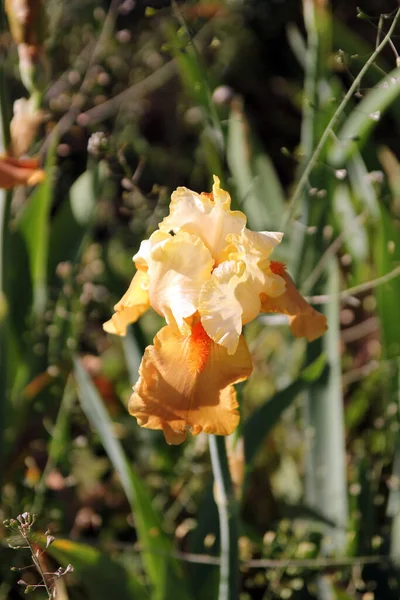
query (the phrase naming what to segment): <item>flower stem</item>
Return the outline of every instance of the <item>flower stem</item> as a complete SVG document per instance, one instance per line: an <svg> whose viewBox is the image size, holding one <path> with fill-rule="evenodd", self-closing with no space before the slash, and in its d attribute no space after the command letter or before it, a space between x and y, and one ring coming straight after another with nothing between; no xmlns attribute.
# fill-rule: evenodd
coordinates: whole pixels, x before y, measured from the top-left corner
<svg viewBox="0 0 400 600"><path fill-rule="evenodd" d="M215 500L218 508L220 531L220 576L218 600L239 600L239 567L238 544L238 512L229 467L224 437L209 435L209 444L212 467L216 487L215 492Z"/></svg>
<svg viewBox="0 0 400 600"><path fill-rule="evenodd" d="M7 340L6 315L2 314L0 318L0 427L0 489L2 484L3 465L5 453L5 441L4 434L6 426L7 412L6 404L7 392ZM6 259L6 255L9 248L9 217L11 201L10 193L4 189L0 189L0 302L3 306L0 306L0 313L4 311L4 304L6 303L6 268L9 263ZM0 154L6 154L10 139L9 128L10 114L10 106L4 69L2 64L3 54L0 54ZM4 13L0 6L0 24L4 19Z"/></svg>

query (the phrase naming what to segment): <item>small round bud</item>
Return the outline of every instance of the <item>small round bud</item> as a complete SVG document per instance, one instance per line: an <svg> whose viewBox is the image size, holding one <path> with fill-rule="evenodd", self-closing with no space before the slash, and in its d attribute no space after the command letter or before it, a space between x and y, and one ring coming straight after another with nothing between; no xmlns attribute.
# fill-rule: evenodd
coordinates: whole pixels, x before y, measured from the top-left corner
<svg viewBox="0 0 400 600"><path fill-rule="evenodd" d="M224 85L217 87L214 91L212 95L212 100L215 104L219 105L230 104L234 95L234 91L231 87Z"/></svg>

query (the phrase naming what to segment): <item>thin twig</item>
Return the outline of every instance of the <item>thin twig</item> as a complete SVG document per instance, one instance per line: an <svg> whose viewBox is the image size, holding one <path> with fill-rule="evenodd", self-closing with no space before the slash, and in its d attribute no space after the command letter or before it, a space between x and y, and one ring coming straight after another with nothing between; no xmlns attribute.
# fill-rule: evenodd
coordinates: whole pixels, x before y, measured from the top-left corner
<svg viewBox="0 0 400 600"><path fill-rule="evenodd" d="M91 69L98 60L102 53L105 42L111 35L114 28L120 2L120 0L112 0L99 37L87 66L86 72L79 90L75 95L68 112L62 117L44 143L41 148L40 152L43 153L51 146L52 140L61 136L69 129L74 122L80 111L81 105L81 98L89 89Z"/></svg>
<svg viewBox="0 0 400 600"><path fill-rule="evenodd" d="M134 84L127 89L121 92L112 98L84 112L79 115L78 121L82 126L93 125L115 115L120 109L125 104L137 101L153 92L164 85L178 73L178 64L174 57L141 81ZM211 26L211 21L204 25L192 40L192 44L199 53L198 45L201 48L203 38L207 36Z"/></svg>
<svg viewBox="0 0 400 600"><path fill-rule="evenodd" d="M224 139L220 119L215 105L212 100L212 95L207 76L205 72L203 62L201 58L201 54L196 43L196 36L193 36L186 22L179 6L176 0L172 0L172 7L174 15L186 33L190 41L191 46L193 50L200 73L202 79L201 84L206 93L207 98L208 110L210 118L214 127L219 132L222 141Z"/></svg>
<svg viewBox="0 0 400 600"><path fill-rule="evenodd" d="M390 563L392 559L388 556L380 556L375 556L346 557L337 559L333 558L300 559L280 560L256 559L250 560L243 563L250 568L271 568L284 567L307 568L313 569L338 568L345 566L351 566L359 564L375 564L383 562Z"/></svg>
<svg viewBox="0 0 400 600"><path fill-rule="evenodd" d="M347 328L342 331L341 334L342 341L345 343L352 343L368 335L377 331L379 327L379 322L377 317L373 316L353 326Z"/></svg>
<svg viewBox="0 0 400 600"><path fill-rule="evenodd" d="M337 254L347 235L348 231L342 231L335 239L323 254L322 256L302 286L302 291L304 295L310 290L312 290L314 286L324 272L326 266L331 257ZM358 225L362 223L366 216L364 212L363 214L358 215L354 221L354 225Z"/></svg>
<svg viewBox="0 0 400 600"><path fill-rule="evenodd" d="M347 299L358 294L368 291L388 282L396 277L400 275L400 264L390 272L384 275L369 281L347 289L340 292L336 295L319 295L307 297L308 301L313 304L327 304L334 298L339 298L340 300Z"/></svg>
<svg viewBox="0 0 400 600"><path fill-rule="evenodd" d="M375 28L377 28L376 48L378 47L381 36L383 23L386 16L381 14L379 19L378 26L378 27L370 20L367 21ZM392 41L393 40L389 40L389 44L396 58L396 62L399 57L397 50L395 46Z"/></svg>
<svg viewBox="0 0 400 600"><path fill-rule="evenodd" d="M43 586L44 586L48 595L49 600L54 597L53 593L48 584L47 578L45 573L42 568L39 555L37 555L28 537L29 536L24 536L27 543L31 552L32 559L39 574L43 582Z"/></svg>
<svg viewBox="0 0 400 600"><path fill-rule="evenodd" d="M345 388L351 384L365 379L369 374L377 370L381 366L379 361L375 360L370 361L361 367L353 369L347 372L342 375L342 384L344 388Z"/></svg>
<svg viewBox="0 0 400 600"><path fill-rule="evenodd" d="M330 568L339 568L343 566L348 566L368 564L390 563L392 559L389 555L379 555L363 556L333 558L325 557L318 557L310 559L299 559L295 558L285 559L252 559L239 562L241 568L288 568L286 567L301 568L319 569ZM182 561L197 564L205 564L213 566L220 566L222 560L218 557L207 554L191 553L175 551L173 552L152 549L145 549L139 544L133 545L129 543L119 542L114 542L106 545L113 550L135 551L139 553L145 551L153 554L169 556ZM87 539L82 541L87 544Z"/></svg>
<svg viewBox="0 0 400 600"><path fill-rule="evenodd" d="M47 100L57 97L69 89L73 87L68 78L69 74L76 69L75 65L79 65L79 62L84 61L88 64L96 45L96 40L91 40L81 51L75 60L75 64L71 66L59 76L57 80L50 85L45 92L44 97ZM85 70L87 70L87 65Z"/></svg>
<svg viewBox="0 0 400 600"><path fill-rule="evenodd" d="M56 466L59 456L55 456L55 449L60 443L59 438L62 427L62 423L71 408L71 404L75 398L73 382L72 376L70 375L67 380L65 387L58 414L54 424L48 452L48 459L35 489L35 494L31 511L33 513L41 514L43 507L47 488L46 484L48 475Z"/></svg>
<svg viewBox="0 0 400 600"><path fill-rule="evenodd" d="M387 33L382 41L367 61L355 79L338 107L330 120L321 137L319 142L316 147L302 174L293 194L288 206L283 224L284 230L292 216L297 203L303 193L308 182L309 177L318 160L327 140L342 114L345 108L355 92L360 82L377 57L389 41L400 17L400 8L399 8Z"/></svg>
<svg viewBox="0 0 400 600"><path fill-rule="evenodd" d="M174 58L163 65L144 79L118 94L112 98L84 112L79 115L79 123L82 125L93 125L106 119L118 112L122 105L133 100L138 100L162 86L174 76L178 71L178 67Z"/></svg>

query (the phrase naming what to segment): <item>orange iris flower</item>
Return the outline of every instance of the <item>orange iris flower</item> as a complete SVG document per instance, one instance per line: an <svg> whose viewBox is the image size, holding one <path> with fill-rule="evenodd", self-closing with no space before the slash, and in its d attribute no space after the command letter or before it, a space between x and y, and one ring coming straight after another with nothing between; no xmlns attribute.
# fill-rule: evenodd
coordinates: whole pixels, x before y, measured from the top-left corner
<svg viewBox="0 0 400 600"><path fill-rule="evenodd" d="M177 444L185 440L188 431L194 435L203 432L227 436L234 431L239 421L238 406L233 384L246 379L252 372L251 358L242 331L243 325L253 320L262 312L280 312L288 315L292 334L313 341L327 330L326 317L313 309L298 292L283 264L268 258L284 235L278 232L253 232L246 228L246 217L241 211L230 211L230 195L220 188L219 178L215 177L212 194L198 194L186 188L178 188L172 195L170 212L149 239L142 242L139 251L133 258L137 271L127 292L116 305L114 316L103 326L107 332L125 336L127 326L137 320L150 306L166 319L167 325L154 337L154 345L147 348L142 360L139 378L129 403L129 411L143 427L162 430L168 443Z"/></svg>
<svg viewBox="0 0 400 600"><path fill-rule="evenodd" d="M0 188L5 189L9 189L18 185L35 185L41 182L45 177L44 171L39 168L39 161L34 158L13 158L8 156L0 157Z"/></svg>

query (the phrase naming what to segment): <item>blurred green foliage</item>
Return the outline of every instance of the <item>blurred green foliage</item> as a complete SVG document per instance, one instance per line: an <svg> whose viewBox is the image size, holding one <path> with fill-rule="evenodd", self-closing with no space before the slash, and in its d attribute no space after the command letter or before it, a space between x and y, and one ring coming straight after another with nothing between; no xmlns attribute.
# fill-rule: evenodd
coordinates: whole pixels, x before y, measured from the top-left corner
<svg viewBox="0 0 400 600"><path fill-rule="evenodd" d="M102 326L133 275L132 255L167 213L170 194L179 184L207 192L214 172L231 193L234 205L246 212L251 229L286 230L277 258L286 262L299 287L323 306L329 320L329 335L306 348L302 340L294 340L277 317L262 316L245 330L255 368L251 379L240 390L242 423L231 458L243 475L238 485L242 599L291 599L396 600L399 596L399 383L400 327L397 313L400 295L399 258L399 70L396 66L396 36L366 74L322 152L291 219L287 220L288 199L345 92L388 28L381 30L380 14L392 12L394 3L365 0L360 19L353 3L284 0L153 2L136 1L48 0L49 34L45 49L50 77L41 102L47 115L30 153L43 156L47 178L39 187L0 191L0 463L1 489L0 522L27 510L38 511L38 525L58 537L45 554L49 572L72 562L75 568L57 588L60 599L144 598L209 600L218 596L218 517L214 499L206 438L199 436L178 447L168 447L160 433L139 428L125 410L142 353L160 327L161 318L149 311L123 341L104 334ZM2 17L0 52L0 84L5 150L11 102L27 94L19 75L17 51ZM20 574L9 569L27 565L30 557L7 547L7 531L0 526L0 600L21 598ZM22 572L26 583L38 583L33 571Z"/></svg>

